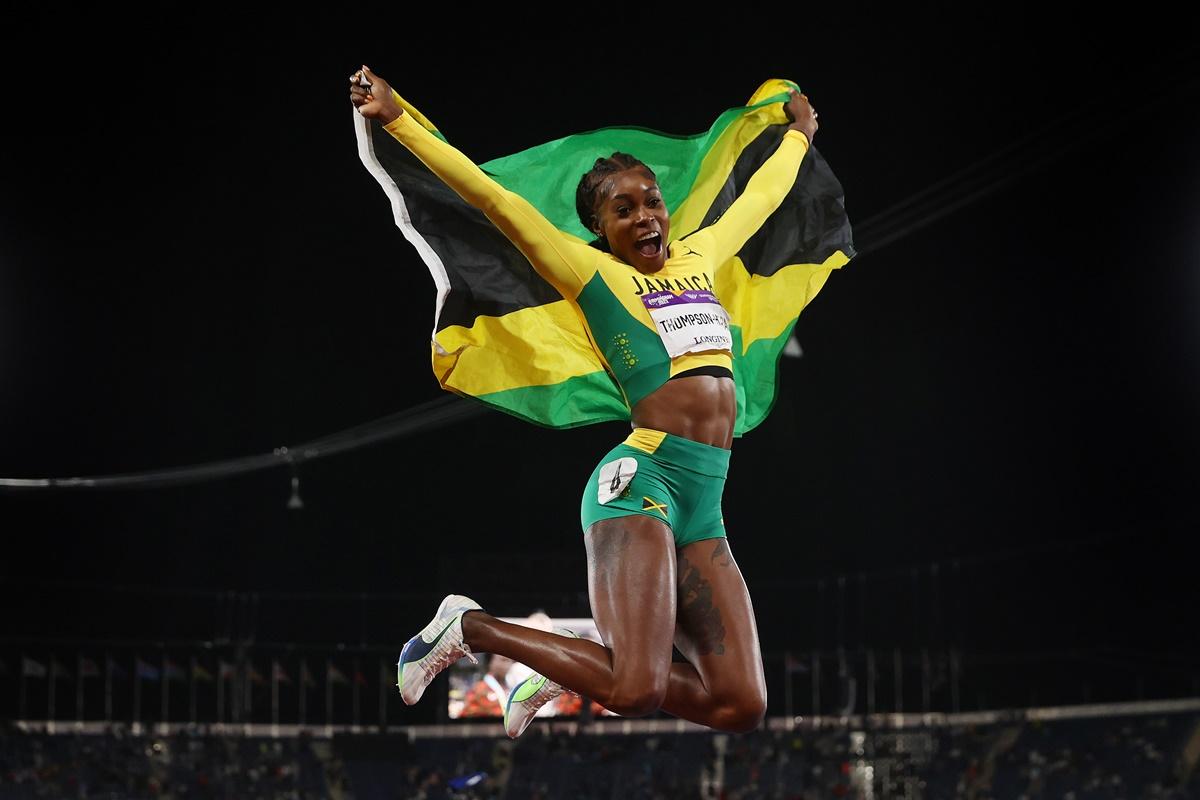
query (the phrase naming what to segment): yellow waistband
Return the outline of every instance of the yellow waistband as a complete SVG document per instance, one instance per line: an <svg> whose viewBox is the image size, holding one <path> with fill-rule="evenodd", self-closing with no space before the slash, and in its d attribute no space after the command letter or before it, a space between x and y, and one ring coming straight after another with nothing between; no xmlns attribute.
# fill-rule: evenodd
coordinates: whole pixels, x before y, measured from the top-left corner
<svg viewBox="0 0 1200 800"><path fill-rule="evenodd" d="M664 432L646 428L635 428L628 438L622 443L626 445L643 451L649 454L653 454L658 448L664 440L667 434Z"/></svg>

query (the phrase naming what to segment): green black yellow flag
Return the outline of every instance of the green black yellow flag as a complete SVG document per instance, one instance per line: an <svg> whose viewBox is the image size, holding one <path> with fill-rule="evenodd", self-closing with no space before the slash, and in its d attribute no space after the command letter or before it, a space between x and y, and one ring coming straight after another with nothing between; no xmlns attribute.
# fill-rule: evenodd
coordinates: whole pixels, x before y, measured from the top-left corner
<svg viewBox="0 0 1200 800"><path fill-rule="evenodd" d="M377 123L355 114L360 158L388 195L396 223L429 268L438 289L432 347L434 372L442 387L535 423L560 428L631 418L621 391L594 350L581 317L486 217L459 197ZM674 240L715 222L742 192L754 172L774 153L788 127L784 106L795 83L774 79L762 84L745 106L724 111L707 132L692 136L675 136L642 128L616 127L576 134L480 165L500 185L523 196L562 232L586 241L592 238L575 215L575 187L597 158L619 151L633 154L655 171L670 214ZM777 392L779 358L800 312L823 286L831 270L842 267L855 253L840 184L816 148L809 148L790 194L736 256L716 270L716 294L730 315L738 402L737 436L756 427L769 413ZM408 114L445 141L434 125L403 98L398 98Z"/></svg>

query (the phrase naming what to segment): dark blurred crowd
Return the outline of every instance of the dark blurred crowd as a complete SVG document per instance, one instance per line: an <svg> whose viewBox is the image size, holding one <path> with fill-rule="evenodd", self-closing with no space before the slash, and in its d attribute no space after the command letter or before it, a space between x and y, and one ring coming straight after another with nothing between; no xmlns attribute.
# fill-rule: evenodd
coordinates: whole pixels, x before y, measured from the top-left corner
<svg viewBox="0 0 1200 800"><path fill-rule="evenodd" d="M185 731L170 737L132 736L118 726L105 736L25 734L11 729L0 731L0 798L309 798L449 800L554 800L558 798L644 800L695 798L718 800L841 798L916 798L1110 800L1139 798L1200 799L1200 714L1172 715L1042 722L1021 722L897 731L803 730L744 734L566 735L535 726L519 740L356 736L332 739L220 737Z"/></svg>
<svg viewBox="0 0 1200 800"><path fill-rule="evenodd" d="M106 735L29 735L13 729L0 729L0 799L23 798L225 798L306 800L330 797L326 766L314 751L310 738L274 739L211 736L185 730L171 736L131 735L124 726L114 725Z"/></svg>

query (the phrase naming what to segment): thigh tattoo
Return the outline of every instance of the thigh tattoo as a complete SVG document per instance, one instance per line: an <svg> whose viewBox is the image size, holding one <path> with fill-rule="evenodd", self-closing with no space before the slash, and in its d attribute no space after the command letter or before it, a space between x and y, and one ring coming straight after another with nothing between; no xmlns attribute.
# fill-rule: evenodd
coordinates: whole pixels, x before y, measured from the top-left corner
<svg viewBox="0 0 1200 800"><path fill-rule="evenodd" d="M726 538L721 538L710 557L710 562L718 564L720 566L729 566L733 564L732 555Z"/></svg>
<svg viewBox="0 0 1200 800"><path fill-rule="evenodd" d="M678 615L687 634L695 640L695 644L700 655L724 655L725 630L720 611L713 603L713 593L711 583L682 555L677 559L678 581ZM720 544L711 558L717 561L717 554L722 550ZM725 552L728 559L728 548L725 544Z"/></svg>
<svg viewBox="0 0 1200 800"><path fill-rule="evenodd" d="M607 578L612 568L624 558L633 538L627 527L618 519L594 523L588 532L585 543L592 565L600 576Z"/></svg>

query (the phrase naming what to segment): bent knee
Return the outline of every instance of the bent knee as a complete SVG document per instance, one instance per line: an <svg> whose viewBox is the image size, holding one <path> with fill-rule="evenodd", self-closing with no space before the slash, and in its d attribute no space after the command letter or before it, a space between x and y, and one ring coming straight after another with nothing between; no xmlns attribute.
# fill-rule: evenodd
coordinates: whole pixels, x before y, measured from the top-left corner
<svg viewBox="0 0 1200 800"><path fill-rule="evenodd" d="M765 717L767 707L765 695L751 695L720 706L714 711L710 726L720 731L732 733L743 733L755 730L760 727Z"/></svg>
<svg viewBox="0 0 1200 800"><path fill-rule="evenodd" d="M615 687L613 693L603 705L611 711L621 715L633 717L648 715L659 709L665 699L667 686L666 681L647 680L629 685Z"/></svg>

